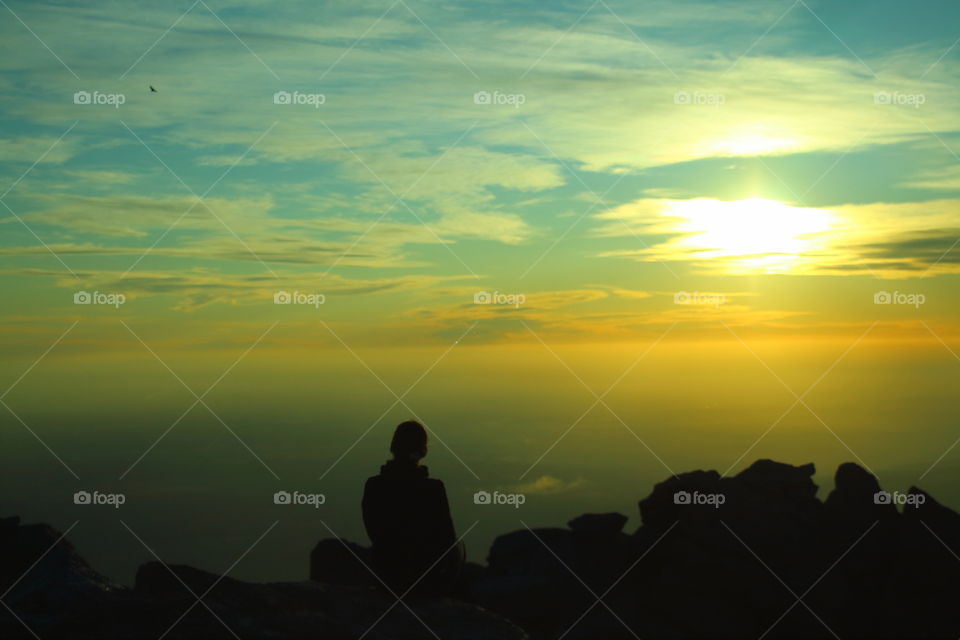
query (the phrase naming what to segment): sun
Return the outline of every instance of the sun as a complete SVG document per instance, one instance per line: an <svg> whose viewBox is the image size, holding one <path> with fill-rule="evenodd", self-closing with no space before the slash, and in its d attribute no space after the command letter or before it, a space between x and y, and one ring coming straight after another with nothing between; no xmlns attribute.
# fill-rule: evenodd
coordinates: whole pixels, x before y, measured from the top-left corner
<svg viewBox="0 0 960 640"><path fill-rule="evenodd" d="M827 210L795 207L778 201L758 198L729 201L702 198L687 201L673 202L662 214L677 219L671 230L682 235L672 247L697 259L713 259L727 261L731 271L758 271L770 272L787 271L819 246L823 233L831 227L831 212Z"/></svg>

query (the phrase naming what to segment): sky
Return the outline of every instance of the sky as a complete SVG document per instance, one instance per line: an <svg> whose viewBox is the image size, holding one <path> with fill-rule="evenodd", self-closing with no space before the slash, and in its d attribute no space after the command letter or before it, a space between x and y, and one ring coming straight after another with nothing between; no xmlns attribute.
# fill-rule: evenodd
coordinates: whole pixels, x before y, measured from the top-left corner
<svg viewBox="0 0 960 640"><path fill-rule="evenodd" d="M362 481L382 464L393 425L416 416L432 430L431 470L446 481L460 532L476 523L470 557L482 561L491 537L526 523L557 526L586 510L619 510L638 523L636 501L669 474L706 467L733 474L760 456L816 465L824 492L838 463L858 461L893 489L918 484L960 508L955 401L960 359L957 287L960 268L960 6L950 1L822 1L366 2L4 2L0 11L0 275L6 303L0 307L0 420L10 456L0 499L26 518L70 527L90 555L127 582L151 534L159 552L221 571L275 519L283 550L267 545L237 569L240 576L275 579L299 574L309 544L332 531L364 542L357 505ZM323 514L276 510L268 495L299 487L327 494ZM102 487L130 496L120 515L72 504L72 492ZM521 513L476 509L470 494L483 489L531 495ZM224 522L236 530L235 545L221 545Z"/></svg>

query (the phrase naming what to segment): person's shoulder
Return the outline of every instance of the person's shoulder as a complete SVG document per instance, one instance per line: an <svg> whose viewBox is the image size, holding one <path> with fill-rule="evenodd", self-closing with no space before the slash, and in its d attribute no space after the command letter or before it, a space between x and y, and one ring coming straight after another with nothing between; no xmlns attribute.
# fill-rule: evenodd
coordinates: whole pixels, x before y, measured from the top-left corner
<svg viewBox="0 0 960 640"><path fill-rule="evenodd" d="M426 486L430 487L430 489L438 493L445 492L445 486L442 480L436 478L428 477L423 479Z"/></svg>

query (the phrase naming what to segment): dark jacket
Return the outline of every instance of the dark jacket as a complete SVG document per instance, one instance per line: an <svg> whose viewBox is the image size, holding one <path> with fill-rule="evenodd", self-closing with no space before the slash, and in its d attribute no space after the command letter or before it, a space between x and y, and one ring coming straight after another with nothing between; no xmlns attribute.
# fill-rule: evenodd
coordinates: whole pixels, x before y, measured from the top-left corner
<svg viewBox="0 0 960 640"><path fill-rule="evenodd" d="M380 475L370 477L366 482L362 504L364 524L373 547L374 570L399 596L417 581L436 562L434 569L417 584L417 591L445 589L444 583L449 581L450 563L444 556L454 547L457 540L443 483L439 480L428 477L428 467L391 460L381 467Z"/></svg>

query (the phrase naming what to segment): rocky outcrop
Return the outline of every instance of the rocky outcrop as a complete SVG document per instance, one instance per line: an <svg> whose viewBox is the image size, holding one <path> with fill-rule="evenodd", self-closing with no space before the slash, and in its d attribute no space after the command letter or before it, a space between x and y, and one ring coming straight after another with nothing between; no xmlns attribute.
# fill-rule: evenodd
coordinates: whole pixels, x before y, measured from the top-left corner
<svg viewBox="0 0 960 640"><path fill-rule="evenodd" d="M283 583L255 584L213 574L191 567L150 562L139 567L133 589L116 586L91 569L62 535L45 525L20 526L14 519L0 520L2 592L17 582L5 599L17 617L0 608L0 639L61 640L155 640L162 637L172 640L209 640L242 638L246 640L354 640L361 636L375 640L432 640L436 638L468 640L524 640L528 634L512 623L471 603L441 598L413 598L400 605L387 594L371 586L350 586L312 581Z"/></svg>
<svg viewBox="0 0 960 640"><path fill-rule="evenodd" d="M960 609L957 605L960 598L960 521L960 514L938 503L932 496L912 486L907 495L916 497L904 507L902 531L896 553L887 555L886 560L891 569L891 597L883 601L883 607L893 607L903 615L897 618L899 625L896 630L903 635L918 626L929 633L924 637L960 637ZM910 620L920 622L911 626Z"/></svg>
<svg viewBox="0 0 960 640"><path fill-rule="evenodd" d="M760 638L956 638L960 633L960 614L956 605L960 586L960 515L913 488L902 513L885 497L876 477L852 462L838 467L834 489L824 502L817 499L813 464L795 466L761 459L734 477L721 477L716 471L696 471L667 478L639 503L642 525L630 535L620 533L624 515L586 515L569 522L569 529L522 530L499 537L492 546L486 574L475 583L474 599L520 623L536 638L634 638Z"/></svg>
<svg viewBox="0 0 960 640"><path fill-rule="evenodd" d="M960 636L960 558L960 516L918 488L889 501L874 475L850 462L837 468L834 488L824 501L817 500L813 464L794 466L761 459L734 477L723 477L714 471L694 471L665 479L638 503L643 525L633 532L623 532L627 517L616 513L581 515L562 527L518 530L495 539L485 566L467 564L458 598L417 597L397 606L369 574L369 549L341 539L321 540L310 553L310 582L253 584L183 566L167 566L154 562L140 566L133 589L117 586L88 566L62 535L44 525L21 526L16 519L0 520L0 588L10 591L4 600L20 618L0 617L0 638L30 638L24 623L44 639L156 639L172 627L166 638L323 639L357 638L373 626L366 638L508 639L626 640L636 638L955 638Z"/></svg>
<svg viewBox="0 0 960 640"><path fill-rule="evenodd" d="M44 524L21 525L18 517L0 519L0 593L5 604L17 613L18 620L6 610L0 608L0 637L32 637L23 626L54 628L95 616L101 604L119 597L125 590L91 568L63 534Z"/></svg>

